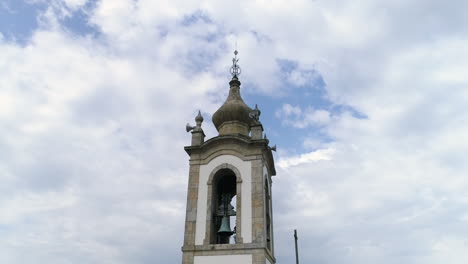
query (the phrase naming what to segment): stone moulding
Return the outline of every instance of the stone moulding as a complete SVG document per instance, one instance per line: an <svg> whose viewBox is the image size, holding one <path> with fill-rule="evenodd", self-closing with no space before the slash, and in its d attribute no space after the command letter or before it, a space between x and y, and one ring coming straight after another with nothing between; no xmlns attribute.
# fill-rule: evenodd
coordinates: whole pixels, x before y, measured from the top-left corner
<svg viewBox="0 0 468 264"><path fill-rule="evenodd" d="M275 165L271 149L268 148L267 140L261 139L257 140L253 140L249 137L241 135L228 135L226 136L220 136L212 138L198 146L186 146L185 150L191 158L191 163L194 162L198 164L207 164L213 159L222 154L227 154L236 156L243 160L249 160L249 157L253 155L262 155L267 164L267 168L272 176L276 175ZM263 146L260 149L259 146Z"/></svg>
<svg viewBox="0 0 468 264"><path fill-rule="evenodd" d="M242 177L239 171L236 167L232 165L227 163L223 163L213 169L208 178L207 185L208 185L207 204L207 210L206 227L205 238L203 242L204 245L210 245L210 239L212 220L212 204L213 180L216 173L223 169L229 169L235 174L236 178L236 240L236 244L243 244L241 218L242 220Z"/></svg>
<svg viewBox="0 0 468 264"><path fill-rule="evenodd" d="M197 253L194 255L225 255L246 254L258 252L265 252L267 257L273 262L270 263L276 263L276 258L272 255L270 251L266 249L264 243L248 243L246 244L219 244L201 245L183 246L182 249L183 252L190 252Z"/></svg>

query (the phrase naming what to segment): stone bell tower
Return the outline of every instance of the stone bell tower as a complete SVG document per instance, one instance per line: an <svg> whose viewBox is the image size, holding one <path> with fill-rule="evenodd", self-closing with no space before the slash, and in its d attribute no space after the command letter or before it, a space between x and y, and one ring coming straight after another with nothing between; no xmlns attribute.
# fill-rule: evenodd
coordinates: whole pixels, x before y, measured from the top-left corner
<svg viewBox="0 0 468 264"><path fill-rule="evenodd" d="M182 264L275 264L274 250L271 178L276 174L272 152L275 148L269 147L269 141L263 134L263 127L259 120L260 111L256 106L253 110L243 102L240 93L239 69L236 50L231 71L232 78L228 97L223 105L213 114L212 120L220 135L206 141L202 127L203 118L200 111L195 119L196 126L187 125L187 131L192 133L191 146L184 147L190 158L184 241L182 248L183 255Z"/></svg>

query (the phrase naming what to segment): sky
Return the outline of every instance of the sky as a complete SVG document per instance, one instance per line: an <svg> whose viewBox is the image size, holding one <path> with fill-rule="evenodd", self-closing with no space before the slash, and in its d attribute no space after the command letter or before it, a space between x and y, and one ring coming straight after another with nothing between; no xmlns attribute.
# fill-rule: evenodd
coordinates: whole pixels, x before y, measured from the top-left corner
<svg viewBox="0 0 468 264"><path fill-rule="evenodd" d="M468 1L404 0L385 1L355 0L224 1L158 0L0 0L0 263L18 264L29 263L65 264L70 263L180 263L188 173L188 156L182 148L190 144L191 135L184 131L187 121L192 124L199 109L205 119L203 127L208 139L217 135L210 116L224 101L228 93L231 61L237 42L243 98L252 108L257 103L262 113L260 117L271 144L279 146L275 156L277 175L273 178L274 232L277 263L294 263L293 229L298 229L300 263L331 264L399 263L406 264L468 264L468 28Z"/></svg>

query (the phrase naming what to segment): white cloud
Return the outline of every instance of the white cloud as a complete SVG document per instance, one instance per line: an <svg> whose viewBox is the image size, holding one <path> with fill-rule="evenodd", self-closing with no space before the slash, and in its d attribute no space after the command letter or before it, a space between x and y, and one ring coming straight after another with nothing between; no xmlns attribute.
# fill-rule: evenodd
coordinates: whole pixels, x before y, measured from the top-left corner
<svg viewBox="0 0 468 264"><path fill-rule="evenodd" d="M72 9L76 9L84 6L88 1L89 0L63 0L67 6L71 8Z"/></svg>
<svg viewBox="0 0 468 264"><path fill-rule="evenodd" d="M320 77L317 72L316 72L312 70L300 69L296 69L292 71L286 76L288 77L288 81L296 86L303 86L309 84L310 84L315 80Z"/></svg>
<svg viewBox="0 0 468 264"><path fill-rule="evenodd" d="M27 217L32 217L36 214L38 214L43 211L61 210L65 208L73 206L78 200L68 191L64 194L62 193L48 192L43 194L31 193L23 193L9 200L2 201L0 205L0 223L4 225L18 222Z"/></svg>
<svg viewBox="0 0 468 264"><path fill-rule="evenodd" d="M287 169L288 167L295 166L302 164L306 164L312 162L325 160L325 161L333 159L334 149L321 149L308 153L302 154L298 156L290 157L282 159L279 160L278 165L280 167L284 169Z"/></svg>
<svg viewBox="0 0 468 264"><path fill-rule="evenodd" d="M297 116L296 117L301 115L302 111L299 106L293 106L289 104L283 104L282 108L275 113L275 116L278 118L293 116Z"/></svg>
<svg viewBox="0 0 468 264"><path fill-rule="evenodd" d="M467 165L464 157L468 151L467 80L467 38L464 2L448 5L439 1L345 2L341 1L235 2L204 1L149 1L103 0L90 12L90 23L101 31L97 37L71 35L60 27L61 19L84 5L86 1L54 1L43 16L46 21L23 46L0 40L0 155L1 247L0 263L46 262L51 263L145 263L149 262L172 263L179 261L183 226L188 158L181 148L190 142L183 125L194 118L197 109L212 114L227 92L227 70L231 55L228 51L237 37L243 70L242 81L262 93L279 95L289 92L281 83L277 59L296 61L302 70L310 65L323 76L331 103L351 106L366 115L368 119L357 119L347 112L337 115L316 107L285 102L276 114L288 125L307 131L316 127L335 141L325 144L310 137L304 143L320 149L313 152L280 157L274 187L276 252L279 262L286 262L293 258L287 241L293 228L299 228L302 250L301 257L304 261L320 263L463 263L467 261L466 232ZM288 77L291 83L302 85L311 78L302 71L293 72ZM216 133L206 117L204 127L210 137Z"/></svg>
<svg viewBox="0 0 468 264"><path fill-rule="evenodd" d="M461 109L467 102L466 91L458 78L442 81L436 73L450 69L455 65L464 69L463 62L455 58L456 47L460 48L465 41L446 39L400 53L386 62L384 75L348 102L368 115L369 119L357 119L348 114L338 116L324 129L335 141L329 146L337 150L329 162L311 162L289 167L279 173L288 175L286 179L278 178L278 185L284 186L291 181L288 191L295 193L291 200L297 201L297 214L282 216L285 222L301 220L291 224L304 230L311 237L319 240L326 234L328 238L339 241L331 244L321 243L322 250L329 251L323 256L311 254L305 258L343 263L350 261L357 263L367 262L367 260L412 263L438 263L444 259L450 259L446 253L433 247L450 248L450 254L458 256L466 262L466 245L461 242L467 234L462 231L467 182L465 177L468 168L463 160L468 150L466 138L468 127L462 120L468 120L467 112ZM310 197L295 192L299 187L308 189L313 193L318 191L328 193L327 204L312 207L318 211L331 208L341 209L320 217L310 215L298 208L308 208L313 201ZM448 247L442 236L453 236L455 241ZM401 252L407 252L413 257L402 257ZM316 245L313 238L306 246ZM339 252L343 257L331 257ZM303 223L314 222L314 227Z"/></svg>
<svg viewBox="0 0 468 264"><path fill-rule="evenodd" d="M211 73L187 74L185 67L173 68L166 65L167 61L153 59L167 55L173 60L183 55L173 54L164 54L164 50L153 48L154 57L148 56L148 49L130 49L130 43L145 42L148 47L160 40L153 35L149 41L144 34L120 46L108 45L116 39L94 39L72 36L53 25L35 32L31 42L22 47L11 43L1 42L0 66L2 70L0 97L3 103L0 109L2 158L1 172L2 230L1 246L0 263L17 263L34 262L41 259L49 263L75 262L78 258L81 263L114 263L145 262L144 257L169 263L178 258L182 235L170 243L158 239L182 232L184 215L184 204L187 161L183 148L190 141L183 124L194 118L196 109L213 112L218 103L215 98L206 94L218 89L228 89L227 80L218 78ZM68 203L69 189L73 190L73 203ZM164 40L169 47L173 39L169 37ZM174 252L164 257L158 256L162 252ZM154 252L154 247L164 250Z"/></svg>
<svg viewBox="0 0 468 264"><path fill-rule="evenodd" d="M286 103L280 109L275 112L275 116L281 121L283 125L290 125L296 128L304 128L308 127L312 125L324 125L328 124L331 120L330 112L326 110L320 109L316 110L311 107L307 107L304 111L298 106L293 106Z"/></svg>

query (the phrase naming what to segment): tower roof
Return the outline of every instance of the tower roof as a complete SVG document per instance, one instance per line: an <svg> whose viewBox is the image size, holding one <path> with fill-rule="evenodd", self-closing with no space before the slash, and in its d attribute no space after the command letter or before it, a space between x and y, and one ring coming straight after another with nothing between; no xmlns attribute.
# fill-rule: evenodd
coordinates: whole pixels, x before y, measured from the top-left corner
<svg viewBox="0 0 468 264"><path fill-rule="evenodd" d="M249 114L252 110L249 106L246 105L242 98L240 94L240 85L242 85L235 74L230 82L229 81L230 87L229 94L225 102L212 116L212 120L217 130L222 134L230 134L235 133L246 134L243 132L247 131L252 120Z"/></svg>
<svg viewBox="0 0 468 264"><path fill-rule="evenodd" d="M229 95L224 104L213 114L212 119L213 122L220 135L233 134L240 134L247 135L249 134L250 126L252 119L249 114L253 110L245 104L240 94L240 87L241 83L238 78L241 72L241 69L237 63L239 60L237 57L238 52L236 49L234 52L235 57L232 60L233 64L230 71L233 77L229 83L230 85Z"/></svg>

